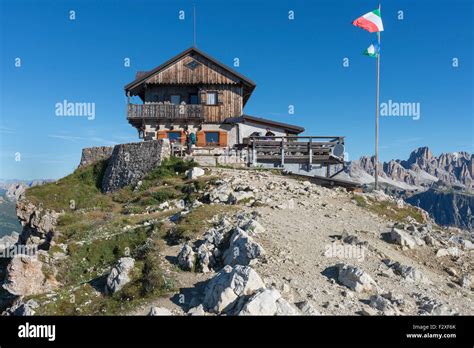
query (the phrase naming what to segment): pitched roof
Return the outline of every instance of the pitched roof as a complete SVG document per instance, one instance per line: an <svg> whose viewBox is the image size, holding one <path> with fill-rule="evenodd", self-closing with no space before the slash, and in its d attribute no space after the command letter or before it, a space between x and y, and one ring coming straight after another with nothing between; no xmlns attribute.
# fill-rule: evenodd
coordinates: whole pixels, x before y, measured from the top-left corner
<svg viewBox="0 0 474 348"><path fill-rule="evenodd" d="M224 120L224 123L244 123L247 121L260 124L265 125L280 127L293 133L297 134L302 133L305 129L302 127L285 123L280 122L262 118L248 115L244 115L237 117L231 117Z"/></svg>
<svg viewBox="0 0 474 348"><path fill-rule="evenodd" d="M208 55L195 47L190 47L164 63L153 69L147 72L138 72L135 80L131 82L124 87L125 91L126 92L139 85L156 73L166 68L180 59L185 56L191 53L195 53L200 55L228 72L236 77L241 80L243 84L249 88L251 93L256 85L253 81L244 76L233 69L225 65L214 58Z"/></svg>

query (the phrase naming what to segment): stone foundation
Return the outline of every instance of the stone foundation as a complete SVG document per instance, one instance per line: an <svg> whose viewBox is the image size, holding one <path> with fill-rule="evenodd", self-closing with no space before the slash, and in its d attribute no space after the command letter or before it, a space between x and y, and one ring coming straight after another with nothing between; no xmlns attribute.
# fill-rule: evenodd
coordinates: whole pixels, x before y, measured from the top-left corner
<svg viewBox="0 0 474 348"><path fill-rule="evenodd" d="M79 166L79 168L95 163L99 161L107 159L111 156L113 151L113 147L105 146L102 146L98 147L84 148L82 151L81 160Z"/></svg>
<svg viewBox="0 0 474 348"><path fill-rule="evenodd" d="M170 148L168 139L156 140L141 142L116 145L110 158L109 163L104 175L102 183L102 191L105 193L114 191L131 184L136 184L149 172L161 163L163 159L170 156Z"/></svg>

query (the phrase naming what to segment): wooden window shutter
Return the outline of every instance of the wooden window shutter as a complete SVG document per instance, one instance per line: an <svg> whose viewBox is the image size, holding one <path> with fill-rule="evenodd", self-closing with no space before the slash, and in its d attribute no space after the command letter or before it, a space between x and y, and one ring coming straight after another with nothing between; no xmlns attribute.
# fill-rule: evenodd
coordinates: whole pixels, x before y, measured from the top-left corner
<svg viewBox="0 0 474 348"><path fill-rule="evenodd" d="M217 98L217 105L223 105L224 101L224 95L223 91L218 91L216 96Z"/></svg>
<svg viewBox="0 0 474 348"><path fill-rule="evenodd" d="M206 145L205 136L205 132L203 131L198 131L196 135L196 146L199 147L204 147Z"/></svg>
<svg viewBox="0 0 474 348"><path fill-rule="evenodd" d="M222 147L226 147L228 146L227 131L219 131L219 146Z"/></svg>
<svg viewBox="0 0 474 348"><path fill-rule="evenodd" d="M160 130L162 131L158 131L157 134L157 139L161 139L168 138L167 131L166 131Z"/></svg>

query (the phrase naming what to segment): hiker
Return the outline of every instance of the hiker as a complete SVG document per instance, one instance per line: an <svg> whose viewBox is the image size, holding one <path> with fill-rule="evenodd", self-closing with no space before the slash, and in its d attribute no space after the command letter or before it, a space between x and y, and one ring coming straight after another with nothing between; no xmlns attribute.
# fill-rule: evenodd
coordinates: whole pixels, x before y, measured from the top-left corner
<svg viewBox="0 0 474 348"><path fill-rule="evenodd" d="M188 155L192 153L192 148L196 143L196 137L195 133L186 131L186 141Z"/></svg>

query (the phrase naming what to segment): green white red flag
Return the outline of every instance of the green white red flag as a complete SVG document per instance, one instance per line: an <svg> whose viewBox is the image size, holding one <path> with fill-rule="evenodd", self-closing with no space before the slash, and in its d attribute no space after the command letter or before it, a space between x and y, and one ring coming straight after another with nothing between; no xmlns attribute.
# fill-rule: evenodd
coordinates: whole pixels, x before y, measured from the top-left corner
<svg viewBox="0 0 474 348"><path fill-rule="evenodd" d="M375 32L380 32L384 30L380 11L381 10L377 9L364 15L360 17L353 21L352 25L359 27L368 31L372 33Z"/></svg>

